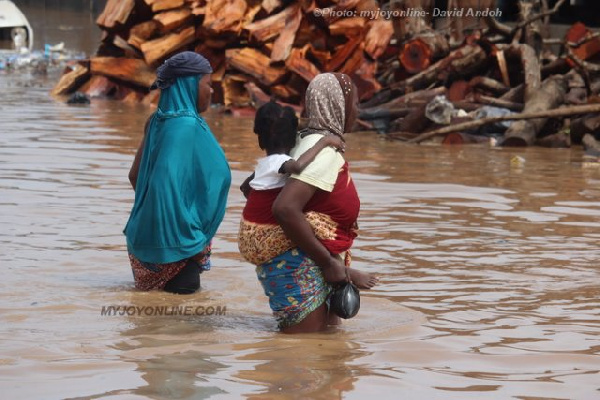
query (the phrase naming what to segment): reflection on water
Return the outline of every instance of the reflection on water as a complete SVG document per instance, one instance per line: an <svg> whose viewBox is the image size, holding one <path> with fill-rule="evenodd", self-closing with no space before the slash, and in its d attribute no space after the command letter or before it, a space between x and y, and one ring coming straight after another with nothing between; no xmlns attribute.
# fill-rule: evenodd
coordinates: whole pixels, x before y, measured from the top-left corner
<svg viewBox="0 0 600 400"><path fill-rule="evenodd" d="M0 284L4 299L0 305L0 387L7 398L288 398L364 398L371 395L393 399L567 398L590 399L599 397L600 302L599 275L600 165L583 161L580 150L512 149L469 147L406 146L372 135L354 134L349 137L347 154L362 199L361 232L354 251L355 267L382 275L381 285L364 296L360 315L332 332L288 337L278 334L253 268L240 258L235 238L244 201L237 187L250 172L260 154L249 120L210 113L207 118L230 160L234 178L226 218L214 243L214 269L202 277L202 292L189 296L134 292L122 232L133 198L126 176L146 118L152 110L144 107L98 100L87 106L67 106L46 96L52 81L31 81L29 76L0 75L0 194L0 262L5 272ZM227 308L225 315L100 315L104 306L148 307L208 305ZM517 166L509 162L516 153L526 161Z"/></svg>

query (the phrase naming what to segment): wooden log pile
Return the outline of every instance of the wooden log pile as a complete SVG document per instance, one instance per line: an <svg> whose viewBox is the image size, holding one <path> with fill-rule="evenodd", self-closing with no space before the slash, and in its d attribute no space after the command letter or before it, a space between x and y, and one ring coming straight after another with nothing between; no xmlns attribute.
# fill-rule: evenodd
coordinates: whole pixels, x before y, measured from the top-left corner
<svg viewBox="0 0 600 400"><path fill-rule="evenodd" d="M383 70L377 77L383 89L369 101L363 103L360 115L363 127L387 133L388 138L417 143L437 137L445 144L460 144L490 142L489 137L498 145L516 147L535 145L551 147L569 147L573 144L581 144L586 134L590 134L600 141L600 127L597 123L600 113L600 34L579 23L574 24L563 38L550 38L548 18L566 3L560 0L550 10L546 1L529 0L520 2L520 20L513 26L507 26L488 15L474 28L460 32L462 36L453 31L444 36L439 36L444 28L437 25L435 30L425 21L417 28L407 29L403 26L395 26L398 42L402 44L398 63L393 71ZM419 2L400 0L394 5L397 9L416 7ZM477 3L464 0L459 9L478 8ZM494 7L494 1L480 0L487 5L479 9ZM560 48L550 52L550 43L560 44ZM466 20L448 22L452 25ZM447 46L438 44L446 40Z"/></svg>
<svg viewBox="0 0 600 400"><path fill-rule="evenodd" d="M208 58L215 72L212 77L215 94L212 101L231 107L243 107L258 99L268 99L272 96L285 103L299 105L309 81L317 74L327 71L339 71L349 74L358 85L361 99L366 100L382 88L376 78L377 62L388 48L393 32L392 22L382 17L372 18L357 15L378 11L379 5L375 0L343 0L319 1L318 7L315 1L259 0L108 0L105 9L96 21L103 31L102 40L96 55L65 72L53 91L54 95L65 95L77 91L96 96L108 96L116 99L150 103L156 102L157 94L148 90L152 82L156 67L173 54L186 50L196 51ZM319 11L325 8L329 10L324 15Z"/></svg>
<svg viewBox="0 0 600 400"><path fill-rule="evenodd" d="M271 97L301 109L303 95L310 80L320 72L337 71L350 75L358 87L362 106L356 130L375 130L391 138L417 143L439 135L445 143L478 143L493 133L504 146L540 145L566 147L579 142L589 133L600 135L595 117L600 111L600 34L577 22L562 39L548 37L548 20L567 0L558 0L551 9L545 0L522 0L520 20L512 26L503 25L485 10L496 10L494 0L448 0L448 10L463 9L463 15L432 21L434 1L428 0L109 0L96 22L104 32L97 53L88 60L80 62L65 72L53 91L56 96L80 91L92 96L106 96L120 100L152 104L157 102L158 91L149 91L157 66L170 56L184 50L196 51L209 59L213 68L214 101L233 109L260 105ZM560 43L560 50L550 51L550 43ZM500 114L489 114L490 110L503 110ZM467 14L468 9L481 15ZM572 128L577 134L566 135Z"/></svg>

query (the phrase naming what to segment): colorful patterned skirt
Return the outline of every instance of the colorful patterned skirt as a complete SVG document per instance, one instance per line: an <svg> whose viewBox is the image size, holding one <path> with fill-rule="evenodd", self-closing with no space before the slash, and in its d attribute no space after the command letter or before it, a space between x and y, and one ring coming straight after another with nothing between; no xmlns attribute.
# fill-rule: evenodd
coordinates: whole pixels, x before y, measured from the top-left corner
<svg viewBox="0 0 600 400"><path fill-rule="evenodd" d="M168 282L181 272L190 259L186 259L170 263L159 264L155 263L144 262L136 258L133 254L129 253L129 258L132 269L136 289L145 291L156 290L163 290ZM202 271L210 270L211 266L210 260L211 252L211 243L201 252L192 258L199 264Z"/></svg>
<svg viewBox="0 0 600 400"><path fill-rule="evenodd" d="M269 298L270 306L278 322L279 328L289 327L300 322L325 302L331 290L331 286L326 282L320 268L303 252L299 248L294 248L269 260L256 268L257 276L263 287L265 293Z"/></svg>

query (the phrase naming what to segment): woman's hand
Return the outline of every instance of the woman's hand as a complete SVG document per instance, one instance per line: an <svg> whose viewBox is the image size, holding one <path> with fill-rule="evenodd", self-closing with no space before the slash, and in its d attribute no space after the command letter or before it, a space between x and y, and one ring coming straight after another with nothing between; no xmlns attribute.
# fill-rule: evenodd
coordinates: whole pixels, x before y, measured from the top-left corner
<svg viewBox="0 0 600 400"><path fill-rule="evenodd" d="M324 277L327 282L332 284L341 282L347 280L346 268L342 261L339 257L332 255L330 258L328 265L321 266L322 272Z"/></svg>

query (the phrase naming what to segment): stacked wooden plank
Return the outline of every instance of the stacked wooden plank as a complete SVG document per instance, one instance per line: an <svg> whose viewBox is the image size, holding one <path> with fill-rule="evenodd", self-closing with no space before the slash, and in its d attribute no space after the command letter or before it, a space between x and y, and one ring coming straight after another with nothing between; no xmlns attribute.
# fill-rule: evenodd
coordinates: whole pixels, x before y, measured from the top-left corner
<svg viewBox="0 0 600 400"><path fill-rule="evenodd" d="M576 23L564 38L550 39L543 23L567 1L558 0L550 10L545 0L522 0L520 20L512 27L503 25L487 13L477 17L464 15L432 21L434 1L428 0L109 0L97 23L104 33L96 55L65 72L53 92L58 95L81 91L91 96L108 96L124 101L155 103L159 93L149 90L157 66L171 55L184 50L196 51L209 59L213 68L214 101L231 108L258 105L272 97L295 106L300 105L308 83L317 73L335 71L349 74L358 87L361 101L359 128L388 133L389 138L418 142L434 136L443 136L446 143L469 143L482 141L482 127L498 122L511 121L511 115L479 117L474 113L486 106L511 111L516 120L500 139L507 146L543 145L548 146L568 146L581 141L590 128L600 129L590 115L600 94L600 34ZM494 0L448 0L448 10L496 11ZM431 118L432 110L445 104L464 111L447 118ZM553 41L562 43L560 51L551 52L547 44Z"/></svg>
<svg viewBox="0 0 600 400"><path fill-rule="evenodd" d="M216 94L212 101L235 107L247 105L254 99L275 97L280 101L298 105L309 81L320 72L338 71L350 74L358 84L362 100L367 99L382 88L376 79L377 61L388 47L393 33L392 22L383 18L354 17L338 18L319 14L315 1L255 0L109 0L103 12L96 21L103 31L102 41L95 56L66 72L54 90L54 94L59 95L80 91L90 94L150 103L156 100L156 94L148 91L156 67L168 57L183 50L195 51L209 58L215 72L212 77ZM319 2L320 7L328 7L337 14L358 10L377 10L379 6L375 0L334 0Z"/></svg>
<svg viewBox="0 0 600 400"><path fill-rule="evenodd" d="M514 27L505 25L488 15L481 18L478 24L457 34L452 30L443 35L447 26L466 25L466 19L458 18L433 28L429 22L414 17L410 21L399 19L394 21L395 37L400 46L395 66L386 68L384 63L376 77L384 89L362 105L360 116L363 128L386 132L389 138L417 143L437 137L445 144L492 142L505 146L529 146L566 147L581 143L587 133L600 140L600 34L579 23L574 24L563 38L551 38L547 19L565 5L566 0L558 0L550 10L544 0L524 0L519 2L521 13ZM478 10L477 2L486 4L480 10L493 9L495 2L487 0L464 0L456 10ZM392 8L403 11L430 2L424 1L396 0ZM379 64L391 60L384 57Z"/></svg>

